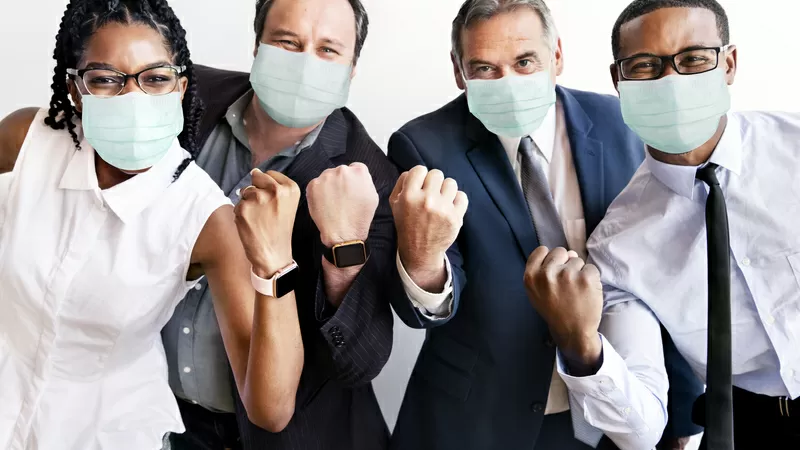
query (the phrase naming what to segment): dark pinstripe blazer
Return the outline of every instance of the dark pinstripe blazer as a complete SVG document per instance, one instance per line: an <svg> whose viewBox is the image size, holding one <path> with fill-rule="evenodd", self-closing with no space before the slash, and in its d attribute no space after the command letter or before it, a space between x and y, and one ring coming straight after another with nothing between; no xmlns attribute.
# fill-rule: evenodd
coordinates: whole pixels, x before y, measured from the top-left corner
<svg viewBox="0 0 800 450"><path fill-rule="evenodd" d="M305 350L305 364L298 389L295 415L283 433L273 434L257 427L248 420L241 402L237 397L237 415L245 449L340 450L380 450L388 447L388 431L370 383L385 365L392 347L392 316L386 291L401 284L395 268L396 236L388 198L398 177L398 171L369 136L360 122L347 108L330 114L315 144L300 153L284 173L299 185L302 193L293 234L293 253L301 269L301 281L296 291L299 318ZM306 185L326 169L354 162L361 162L368 166L381 199L369 235L370 256L338 310L327 304L321 265L323 249L318 230L310 216L305 193ZM250 88L247 74L196 66L201 96L207 108L201 128L201 145L216 125L223 119L228 107Z"/></svg>

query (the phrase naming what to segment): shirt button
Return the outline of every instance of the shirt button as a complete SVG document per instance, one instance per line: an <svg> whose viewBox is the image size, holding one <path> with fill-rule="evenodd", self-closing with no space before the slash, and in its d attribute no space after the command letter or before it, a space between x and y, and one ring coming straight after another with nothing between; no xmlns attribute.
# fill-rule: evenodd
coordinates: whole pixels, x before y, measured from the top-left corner
<svg viewBox="0 0 800 450"><path fill-rule="evenodd" d="M194 286L195 291L196 290L199 291L203 289L203 287L201 283L199 283Z"/></svg>
<svg viewBox="0 0 800 450"><path fill-rule="evenodd" d="M630 407L626 407L623 411L624 415L626 415L626 416L630 414L631 410L631 408Z"/></svg>
<svg viewBox="0 0 800 450"><path fill-rule="evenodd" d="M239 197L241 196L241 189L237 189L235 192L236 196Z"/></svg>
<svg viewBox="0 0 800 450"><path fill-rule="evenodd" d="M183 372L188 374L189 373L193 370L189 367L184 367Z"/></svg>
<svg viewBox="0 0 800 450"><path fill-rule="evenodd" d="M197 401L192 400L191 403L195 405L199 404L198 403Z"/></svg>
<svg viewBox="0 0 800 450"><path fill-rule="evenodd" d="M189 333L190 335L191 329L188 327L184 327L182 331L183 331L183 333L188 335Z"/></svg>
<svg viewBox="0 0 800 450"><path fill-rule="evenodd" d="M744 258L741 262L743 266L748 267L751 265L751 260L748 258Z"/></svg>
<svg viewBox="0 0 800 450"><path fill-rule="evenodd" d="M793 378L795 374L795 371L791 369L784 369L782 372L785 377L789 378Z"/></svg>
<svg viewBox="0 0 800 450"><path fill-rule="evenodd" d="M538 414L539 413L541 413L544 409L544 405L540 402L534 402L531 406L531 411Z"/></svg>
<svg viewBox="0 0 800 450"><path fill-rule="evenodd" d="M776 319L771 315L769 315L766 319L766 323L769 325L773 325L775 323Z"/></svg>

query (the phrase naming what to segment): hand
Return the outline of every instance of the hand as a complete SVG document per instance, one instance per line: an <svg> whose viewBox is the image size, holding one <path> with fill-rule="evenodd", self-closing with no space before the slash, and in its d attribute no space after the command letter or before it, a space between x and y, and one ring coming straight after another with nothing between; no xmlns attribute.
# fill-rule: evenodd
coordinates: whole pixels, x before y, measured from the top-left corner
<svg viewBox="0 0 800 450"><path fill-rule="evenodd" d="M322 243L328 247L348 241L367 239L372 221L379 202L379 197L367 167L361 163L354 163L348 166L343 165L336 168L326 170L317 178L308 184L306 192L310 214L320 232Z"/></svg>
<svg viewBox="0 0 800 450"><path fill-rule="evenodd" d="M532 305L548 324L553 338L562 354L570 363L570 370L592 369L600 359L602 348L598 333L603 307L603 290L599 272L595 266L586 263L574 252L559 248L550 251L545 247L539 247L529 257L525 272L524 281L528 295Z"/></svg>
<svg viewBox="0 0 800 450"><path fill-rule="evenodd" d="M665 437L660 442L657 447L658 450L683 450L687 447L690 442L691 437Z"/></svg>
<svg viewBox="0 0 800 450"><path fill-rule="evenodd" d="M463 219L468 207L468 199L464 192L459 191L455 180L446 178L440 170L429 170L422 166L417 166L401 175L390 197L390 201L398 234L398 249L402 263L408 273L420 287L427 290L418 280L418 274L425 273L444 272L444 255L448 248L454 243L463 224Z"/></svg>
<svg viewBox="0 0 800 450"><path fill-rule="evenodd" d="M247 256L253 267L255 274L263 278L269 278L292 262L292 232L300 196L298 185L282 174L272 171L264 173L256 169L251 172L252 184L241 192L241 199L235 209L235 219L238 231Z"/></svg>

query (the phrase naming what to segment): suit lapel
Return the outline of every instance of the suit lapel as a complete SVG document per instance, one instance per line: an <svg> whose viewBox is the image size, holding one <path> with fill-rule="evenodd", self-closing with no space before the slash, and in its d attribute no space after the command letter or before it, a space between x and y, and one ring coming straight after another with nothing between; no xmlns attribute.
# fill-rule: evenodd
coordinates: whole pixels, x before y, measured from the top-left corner
<svg viewBox="0 0 800 450"><path fill-rule="evenodd" d="M568 136L579 183L586 224L587 238L602 219L605 213L604 170L603 164L604 147L601 141L591 137L592 122L577 100L567 89L557 86L557 92L563 106Z"/></svg>
<svg viewBox="0 0 800 450"><path fill-rule="evenodd" d="M309 182L316 178L326 169L336 167L334 159L344 154L346 150L348 132L347 123L341 110L336 110L327 118L322 130L313 145L299 153L292 164L286 170L286 175L298 184L301 189L302 195L301 202L305 202L305 189Z"/></svg>
<svg viewBox="0 0 800 450"><path fill-rule="evenodd" d="M522 255L525 260L538 245L538 241L526 201L510 162L506 153L496 136L490 133L477 118L467 112L467 129L469 137L475 143L475 147L467 153L467 157L478 175L487 191L508 223L517 242Z"/></svg>

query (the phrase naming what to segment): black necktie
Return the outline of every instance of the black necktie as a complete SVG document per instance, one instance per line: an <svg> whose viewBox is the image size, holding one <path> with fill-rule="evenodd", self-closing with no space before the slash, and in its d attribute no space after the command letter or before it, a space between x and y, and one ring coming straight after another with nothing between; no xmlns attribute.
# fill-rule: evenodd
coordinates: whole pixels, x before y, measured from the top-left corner
<svg viewBox="0 0 800 450"><path fill-rule="evenodd" d="M707 249L708 257L708 311L706 417L705 440L708 450L733 450L732 363L731 326L729 232L726 204L721 187L715 173L717 165L711 163L697 171L697 178L708 185L710 189L706 206Z"/></svg>

